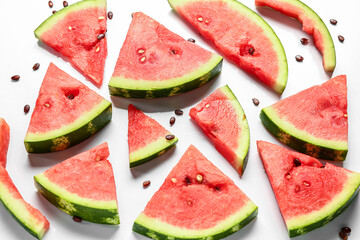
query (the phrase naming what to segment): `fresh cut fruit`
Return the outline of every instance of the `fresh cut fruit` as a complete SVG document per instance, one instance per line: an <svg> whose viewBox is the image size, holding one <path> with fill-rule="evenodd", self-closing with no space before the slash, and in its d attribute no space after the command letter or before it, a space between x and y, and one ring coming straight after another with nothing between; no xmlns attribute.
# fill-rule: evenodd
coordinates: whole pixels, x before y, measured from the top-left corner
<svg viewBox="0 0 360 240"><path fill-rule="evenodd" d="M85 140L93 135L107 124L111 120L112 114L112 107L111 103L77 80L61 70L51 63L48 69L41 86L34 110L33 111L30 122L24 142L27 152L32 153L41 153L59 151L68 148Z"/></svg>
<svg viewBox="0 0 360 240"><path fill-rule="evenodd" d="M107 54L107 43L105 35L107 29L106 24L107 19L106 0L83 0L57 11L42 23L34 32L36 38L64 56L79 70L94 83L97 87L101 86L103 79L105 62Z"/></svg>
<svg viewBox="0 0 360 240"><path fill-rule="evenodd" d="M360 180L360 174L328 163L324 166L321 162L314 158L303 154L288 150L284 148L274 144L262 141L257 142L259 154L273 190L290 237L294 237L309 232L326 224L339 215L347 208L356 196L359 190Z"/></svg>
<svg viewBox="0 0 360 240"><path fill-rule="evenodd" d="M269 132L281 142L298 151L317 158L329 160L344 161L348 150L348 126L347 103L347 96L346 75L340 75L320 85L313 86L287 98L281 100L274 104L263 109L260 114L260 118L263 124Z"/></svg>
<svg viewBox="0 0 360 240"><path fill-rule="evenodd" d="M178 35L172 32L156 21L141 12L137 12L132 14L133 18L129 28L126 39L122 47L111 79L109 85L110 94L116 96L134 98L151 98L173 96L199 87L207 83L220 73L222 66L222 57L216 54L210 52L191 42L187 41Z"/></svg>
<svg viewBox="0 0 360 240"><path fill-rule="evenodd" d="M259 80L279 94L283 92L287 82L288 72L286 56L282 44L270 26L266 23L264 19L241 3L234 0L167 0L174 10L194 27L201 35L212 43L228 58L245 71L256 76Z"/></svg>
<svg viewBox="0 0 360 240"><path fill-rule="evenodd" d="M245 169L247 161L247 155L250 143L250 137L249 128L245 114L239 102L229 87L226 85L220 88L204 99L197 105L191 109L189 115L212 141L216 148L235 169L241 176Z"/></svg>
<svg viewBox="0 0 360 240"><path fill-rule="evenodd" d="M115 184L113 172L111 164L107 159L110 153L106 142L87 151L70 158L58 164L42 173L35 176L35 185L41 195L58 208L71 216L75 216L87 221L104 224L120 224L119 219Z"/></svg>
<svg viewBox="0 0 360 240"><path fill-rule="evenodd" d="M128 107L128 135L129 157L130 168L140 165L153 159L163 154L168 150L175 146L179 139L173 135L155 120L146 115L131 104Z"/></svg>
<svg viewBox="0 0 360 240"><path fill-rule="evenodd" d="M255 0L256 6L265 6L270 7L290 17L297 19L303 26L303 31L313 36L314 43L316 47L320 52L323 58L323 65L325 70L330 72L334 71L336 63L336 57L334 44L331 36L328 29L322 20L312 9L302 2L298 0Z"/></svg>
<svg viewBox="0 0 360 240"><path fill-rule="evenodd" d="M7 155L10 138L10 130L9 126L3 118L0 118L0 165L4 167L5 169L7 160Z"/></svg>
<svg viewBox="0 0 360 240"><path fill-rule="evenodd" d="M253 220L257 214L257 207L232 181L201 154L195 147L191 145L181 158L179 162L172 170L161 187L153 196L146 206L144 211L137 217L132 230L153 239L221 239L239 230Z"/></svg>

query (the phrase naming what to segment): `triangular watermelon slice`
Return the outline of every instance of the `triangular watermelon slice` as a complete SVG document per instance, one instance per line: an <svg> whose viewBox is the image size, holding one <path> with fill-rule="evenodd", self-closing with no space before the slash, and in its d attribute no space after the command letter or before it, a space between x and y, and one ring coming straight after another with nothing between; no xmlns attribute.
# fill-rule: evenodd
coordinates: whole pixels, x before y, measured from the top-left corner
<svg viewBox="0 0 360 240"><path fill-rule="evenodd" d="M10 130L9 126L3 118L0 118L0 165L4 167L5 169L7 160L7 155L10 138Z"/></svg>
<svg viewBox="0 0 360 240"><path fill-rule="evenodd" d="M321 53L323 57L323 65L325 70L330 72L334 71L336 63L336 57L334 44L331 36L328 29L322 20L312 9L302 2L298 0L255 0L256 6L267 6L272 8L286 15L296 19L303 24L303 31L313 36L315 46L316 46Z"/></svg>
<svg viewBox="0 0 360 240"><path fill-rule="evenodd" d="M270 182L287 228L290 237L294 237L309 232L326 224L344 211L348 207L359 191L360 181L360 174L331 164L322 165L320 161L312 157L286 149L277 145L262 141L257 142L259 154Z"/></svg>
<svg viewBox="0 0 360 240"><path fill-rule="evenodd" d="M166 151L175 146L178 141L177 137L173 135L155 120L146 115L131 104L128 107L128 134L129 156L130 168L140 165L153 159L165 153Z"/></svg>
<svg viewBox="0 0 360 240"><path fill-rule="evenodd" d="M70 215L79 217L84 220L96 223L109 224L120 224L117 203L116 190L113 172L111 164L106 158L110 155L107 143L102 144L87 151L70 158L39 174L34 177L36 187L43 196L54 205L66 213Z"/></svg>
<svg viewBox="0 0 360 240"><path fill-rule="evenodd" d="M187 21L205 38L211 42L228 58L248 73L255 75L258 79L276 92L280 94L284 91L287 82L288 74L287 59L282 45L278 37L264 19L241 3L233 0L168 0L169 3L176 12Z"/></svg>
<svg viewBox="0 0 360 240"><path fill-rule="evenodd" d="M240 104L235 96L227 85L224 86L219 88L210 95L204 99L197 105L191 109L189 114L191 117L214 143L216 148L237 171L241 176L246 167L247 159L247 155L250 143L250 134L248 125L245 114Z"/></svg>
<svg viewBox="0 0 360 240"><path fill-rule="evenodd" d="M134 231L154 239L218 239L223 238L239 230L253 220L257 215L257 207L232 181L201 154L195 147L191 145L182 157L177 165L171 171L160 188L153 196L142 213L138 216L133 226Z"/></svg>
<svg viewBox="0 0 360 240"><path fill-rule="evenodd" d="M107 124L111 120L112 114L112 107L111 103L99 95L77 80L61 70L51 63L49 67L42 83L26 136L24 141L26 149L29 153L39 153L59 151L65 149L83 141L93 135Z"/></svg>
<svg viewBox="0 0 360 240"><path fill-rule="evenodd" d="M268 131L280 141L292 148L298 151L312 156L317 158L329 160L345 160L348 149L348 139L347 91L346 80L346 75L340 75L320 85L314 86L282 100L270 106L263 109L260 114L261 120Z"/></svg>
<svg viewBox="0 0 360 240"><path fill-rule="evenodd" d="M79 70L86 76L97 86L101 86L103 79L105 62L107 54L107 42L105 37L107 16L106 15L106 0L83 0L62 9L53 14L47 19L34 31L35 37L67 58Z"/></svg>
<svg viewBox="0 0 360 240"><path fill-rule="evenodd" d="M116 64L114 72L109 84L110 95L135 98L149 98L173 96L199 87L207 83L220 73L222 66L222 57L206 50L197 45L187 41L178 35L170 31L162 25L141 12L133 13L133 18L127 34L126 39L120 51L119 57Z"/></svg>

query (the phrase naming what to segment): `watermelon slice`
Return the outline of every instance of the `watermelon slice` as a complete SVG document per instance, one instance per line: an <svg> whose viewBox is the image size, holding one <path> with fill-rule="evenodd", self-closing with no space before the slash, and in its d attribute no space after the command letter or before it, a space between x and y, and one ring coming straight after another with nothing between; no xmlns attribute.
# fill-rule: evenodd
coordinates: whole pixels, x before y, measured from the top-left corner
<svg viewBox="0 0 360 240"><path fill-rule="evenodd" d="M249 129L245 114L240 104L231 90L227 85L225 85L215 91L192 109L191 109L189 114L191 117L214 143L216 148L238 172L241 176L246 166L247 160L247 154L249 149L250 139Z"/></svg>
<svg viewBox="0 0 360 240"><path fill-rule="evenodd" d="M107 54L107 43L105 35L106 29L106 0L83 0L62 9L53 14L47 19L34 31L35 37L67 58L79 70L97 86L101 86L103 80L105 61Z"/></svg>
<svg viewBox="0 0 360 240"><path fill-rule="evenodd" d="M133 18L125 41L121 49L115 68L114 72L109 84L110 94L116 96L138 98L146 98L165 97L179 94L199 87L207 83L220 73L222 66L222 57L216 54L210 52L184 39L178 35L170 31L162 25L141 12L133 13Z"/></svg>
<svg viewBox="0 0 360 240"><path fill-rule="evenodd" d="M120 224L117 206L116 190L113 172L111 164L107 159L109 155L108 143L104 143L87 151L70 158L58 164L44 172L35 176L35 185L39 192L49 201L54 205L66 213L70 215L79 217L84 220L96 223L107 224Z"/></svg>
<svg viewBox="0 0 360 240"><path fill-rule="evenodd" d="M9 126L3 118L0 118L0 165L4 167L5 169L7 160L7 155L10 138L10 130Z"/></svg>
<svg viewBox="0 0 360 240"><path fill-rule="evenodd" d="M195 147L191 145L167 177L164 183L151 199L148 203L145 209L138 217L133 226L134 231L154 239L220 239L229 235L239 230L253 220L257 214L257 207L234 183L234 182L218 169L199 152Z"/></svg>
<svg viewBox="0 0 360 240"><path fill-rule="evenodd" d="M174 135L174 139L167 140L165 136L173 135L155 120L146 115L135 107L130 104L128 108L128 134L129 156L130 168L140 165L153 159L165 153L166 151L175 146L178 140Z"/></svg>
<svg viewBox="0 0 360 240"><path fill-rule="evenodd" d="M268 131L280 141L292 148L298 151L312 156L317 158L329 160L345 160L348 149L348 143L347 139L348 133L347 96L346 75L340 75L320 85L314 86L282 100L274 104L263 109L260 114L261 121Z"/></svg>
<svg viewBox="0 0 360 240"><path fill-rule="evenodd" d="M288 150L277 145L262 141L257 142L259 154L270 182L287 228L290 237L294 237L309 232L326 224L344 211L348 207L359 191L360 181L360 174L331 164L322 165L317 159L303 154Z"/></svg>
<svg viewBox="0 0 360 240"><path fill-rule="evenodd" d="M30 153L39 153L59 151L65 149L83 141L93 135L107 124L111 120L112 114L112 107L111 103L86 86L58 68L51 63L43 80L25 139L25 144L26 150Z"/></svg>
<svg viewBox="0 0 360 240"><path fill-rule="evenodd" d="M240 67L247 72L253 74L262 82L278 93L282 93L286 85L288 74L287 62L284 50L280 41L270 26L257 14L239 2L232 0L168 0L172 8L191 24L200 34L210 41L228 58L233 61Z"/></svg>
<svg viewBox="0 0 360 240"><path fill-rule="evenodd" d="M313 35L314 43L317 48L323 56L323 65L325 70L330 72L334 71L336 63L336 57L334 44L331 36L326 26L322 20L312 9L302 2L298 0L255 0L256 6L267 6L272 8L286 15L296 19L303 24L303 31L311 35Z"/></svg>

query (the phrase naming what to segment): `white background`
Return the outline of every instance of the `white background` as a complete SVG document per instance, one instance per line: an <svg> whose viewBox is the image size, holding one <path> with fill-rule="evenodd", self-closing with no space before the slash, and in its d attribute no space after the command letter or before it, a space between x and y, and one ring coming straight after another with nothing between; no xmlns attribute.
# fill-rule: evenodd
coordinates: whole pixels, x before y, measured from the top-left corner
<svg viewBox="0 0 360 240"><path fill-rule="evenodd" d="M233 180L259 207L257 219L238 232L227 238L228 240L243 239L255 240L266 239L279 240L288 239L286 228L281 217L276 201L256 149L256 140L266 140L274 143L278 143L263 127L258 116L261 109L279 100L278 96L227 60L224 61L222 73L216 80L199 89L174 97L151 100L144 100L113 98L109 96L107 85L113 71L118 54L126 35L132 12L142 11L186 39L190 37L196 39L196 43L209 50L216 51L176 14L171 9L166 0L142 0L124 1L108 0L108 9L114 13L114 18L108 21L108 55L103 86L98 90L69 64L40 46L33 34L34 29L51 14L52 10L62 8L62 1L55 0L53 9L48 8L47 0L38 1L2 0L0 8L1 35L0 40L0 116L6 119L11 129L11 138L8 156L7 170L26 201L37 207L52 224L44 239L115 239L148 239L131 231L132 223L190 144L194 144L203 154ZM39 155L26 153L23 142L30 118L43 77L50 62L54 62L57 66L81 81L113 103L113 119L107 126L92 138L72 148L62 152ZM113 166L116 184L121 225L117 226L100 225L87 222L77 223L68 215L59 210L38 194L33 183L33 176L43 171L67 158L98 145L104 141L108 141L111 154L109 158ZM360 173L359 127L360 115L358 99L360 94L359 74L360 38L358 9L359 5L358 1L319 0L315 1L303 0L321 16L333 36L337 55L337 65L333 75L348 74L349 150L344 167ZM244 109L250 126L251 138L249 162L242 179L238 177L237 173L215 149L201 131L190 119L188 115L189 109L217 88L226 84L230 86ZM321 56L312 43L304 47L299 40L303 37L311 38L301 30L301 25L296 21L269 9L256 10L253 0L242 0L243 3L261 14L273 28L283 43L288 60L289 70L288 84L280 99L316 84L321 84L331 77L323 71ZM130 102L138 107L173 132L180 139L176 148L155 160L131 170L128 165L127 126L127 106ZM338 233L343 225L352 227L351 239L360 239L360 207L358 197L347 210L328 225L295 239L339 239ZM3 207L0 207L0 239L32 239L30 235L16 223ZM184 109L184 116L176 116L176 122L171 128L168 123L176 108ZM21 77L18 82L11 82L10 77L18 73ZM143 180L151 180L151 184L147 189L143 189L142 184ZM32 65L38 61L41 65L39 71L32 71ZM304 56L304 62L298 63L294 59L297 54ZM28 114L24 114L23 108L26 103L32 107ZM329 23L330 18L338 19L338 23L335 27ZM260 105L256 107L252 102L253 97L260 99ZM340 34L345 37L345 43L340 43L336 37Z"/></svg>

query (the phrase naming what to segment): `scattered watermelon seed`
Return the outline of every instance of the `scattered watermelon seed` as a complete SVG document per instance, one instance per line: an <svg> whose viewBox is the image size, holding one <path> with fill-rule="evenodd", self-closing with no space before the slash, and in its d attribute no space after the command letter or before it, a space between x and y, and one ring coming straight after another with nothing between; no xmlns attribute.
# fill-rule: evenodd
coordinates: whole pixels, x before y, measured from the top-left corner
<svg viewBox="0 0 360 240"><path fill-rule="evenodd" d="M11 77L11 80L16 81L17 81L21 78L20 77L19 75L15 75Z"/></svg>
<svg viewBox="0 0 360 240"><path fill-rule="evenodd" d="M113 18L113 12L109 11L108 14L108 18L111 19Z"/></svg>
<svg viewBox="0 0 360 240"><path fill-rule="evenodd" d="M187 178L186 176L185 181L187 185L191 185L191 180L188 176Z"/></svg>
<svg viewBox="0 0 360 240"><path fill-rule="evenodd" d="M339 235L341 238L341 239L346 240L348 239L348 237L344 232L340 232Z"/></svg>
<svg viewBox="0 0 360 240"><path fill-rule="evenodd" d="M101 47L97 47L95 51L98 52L99 52L100 48Z"/></svg>
<svg viewBox="0 0 360 240"><path fill-rule="evenodd" d="M147 59L146 58L145 56L141 58L140 61L143 62Z"/></svg>
<svg viewBox="0 0 360 240"><path fill-rule="evenodd" d="M50 105L51 104L46 103L44 104L46 108L47 106L49 109Z"/></svg>
<svg viewBox="0 0 360 240"><path fill-rule="evenodd" d="M202 16L201 18L200 16L197 20L200 22L204 21L203 20Z"/></svg>
<svg viewBox="0 0 360 240"><path fill-rule="evenodd" d="M257 98L252 98L253 104L256 106L258 106L260 102L259 101Z"/></svg>
<svg viewBox="0 0 360 240"><path fill-rule="evenodd" d="M330 23L333 25L336 25L337 24L337 20L333 19L330 19Z"/></svg>
<svg viewBox="0 0 360 240"><path fill-rule="evenodd" d="M82 218L75 216L73 216L73 221L78 222L82 222Z"/></svg>
<svg viewBox="0 0 360 240"><path fill-rule="evenodd" d="M254 54L255 50L253 47L250 47L249 50L249 54L252 55Z"/></svg>
<svg viewBox="0 0 360 240"><path fill-rule="evenodd" d="M176 109L175 112L176 115L183 115L183 111L180 109Z"/></svg>
<svg viewBox="0 0 360 240"><path fill-rule="evenodd" d="M105 36L105 34L101 34L97 36L97 39L100 40L104 38Z"/></svg>
<svg viewBox="0 0 360 240"><path fill-rule="evenodd" d="M172 125L175 123L176 118L175 117L171 117L169 122L171 126Z"/></svg>
<svg viewBox="0 0 360 240"><path fill-rule="evenodd" d="M39 69L40 65L39 63L35 63L32 68L34 71Z"/></svg>
<svg viewBox="0 0 360 240"><path fill-rule="evenodd" d="M306 186L310 186L310 183L306 181L303 181L303 185Z"/></svg>
<svg viewBox="0 0 360 240"><path fill-rule="evenodd" d="M196 177L197 182L200 184L203 182L203 178L201 174L198 174Z"/></svg>
<svg viewBox="0 0 360 240"><path fill-rule="evenodd" d="M301 44L306 45L310 42L309 41L307 38L301 38L300 40Z"/></svg>
<svg viewBox="0 0 360 240"><path fill-rule="evenodd" d="M351 229L348 227L342 227L341 230L341 232L346 233L344 234L349 235L351 233Z"/></svg>
<svg viewBox="0 0 360 240"><path fill-rule="evenodd" d="M171 178L171 181L174 183L178 182L177 181L177 179L175 178Z"/></svg>
<svg viewBox="0 0 360 240"><path fill-rule="evenodd" d="M300 163L299 159L295 158L293 161L295 167L297 167L301 166L301 161Z"/></svg>
<svg viewBox="0 0 360 240"><path fill-rule="evenodd" d="M167 140L171 140L175 138L175 136L171 134L170 134L165 137Z"/></svg>
<svg viewBox="0 0 360 240"><path fill-rule="evenodd" d="M147 180L143 182L143 187L146 188L150 185L151 181L149 180Z"/></svg>
<svg viewBox="0 0 360 240"><path fill-rule="evenodd" d="M344 38L342 35L339 35L338 38L340 42L344 42L345 39Z"/></svg>
<svg viewBox="0 0 360 240"><path fill-rule="evenodd" d="M217 187L216 185L215 190L220 191L220 187L218 185Z"/></svg>
<svg viewBox="0 0 360 240"><path fill-rule="evenodd" d="M48 5L51 9L53 6L53 2L52 1L48 1Z"/></svg>
<svg viewBox="0 0 360 240"><path fill-rule="evenodd" d="M191 38L188 38L187 41L194 43L195 43L195 39Z"/></svg>
<svg viewBox="0 0 360 240"><path fill-rule="evenodd" d="M68 2L67 1L63 1L63 6L66 7L68 6Z"/></svg>
<svg viewBox="0 0 360 240"><path fill-rule="evenodd" d="M138 51L139 54L143 54L145 51L146 50L140 49Z"/></svg>
<svg viewBox="0 0 360 240"><path fill-rule="evenodd" d="M301 62L305 59L300 55L296 55L295 58L297 62Z"/></svg>
<svg viewBox="0 0 360 240"><path fill-rule="evenodd" d="M28 113L30 109L30 107L27 103L24 107L24 113Z"/></svg>
<svg viewBox="0 0 360 240"><path fill-rule="evenodd" d="M56 10L54 10L53 9L52 14L56 13Z"/></svg>

